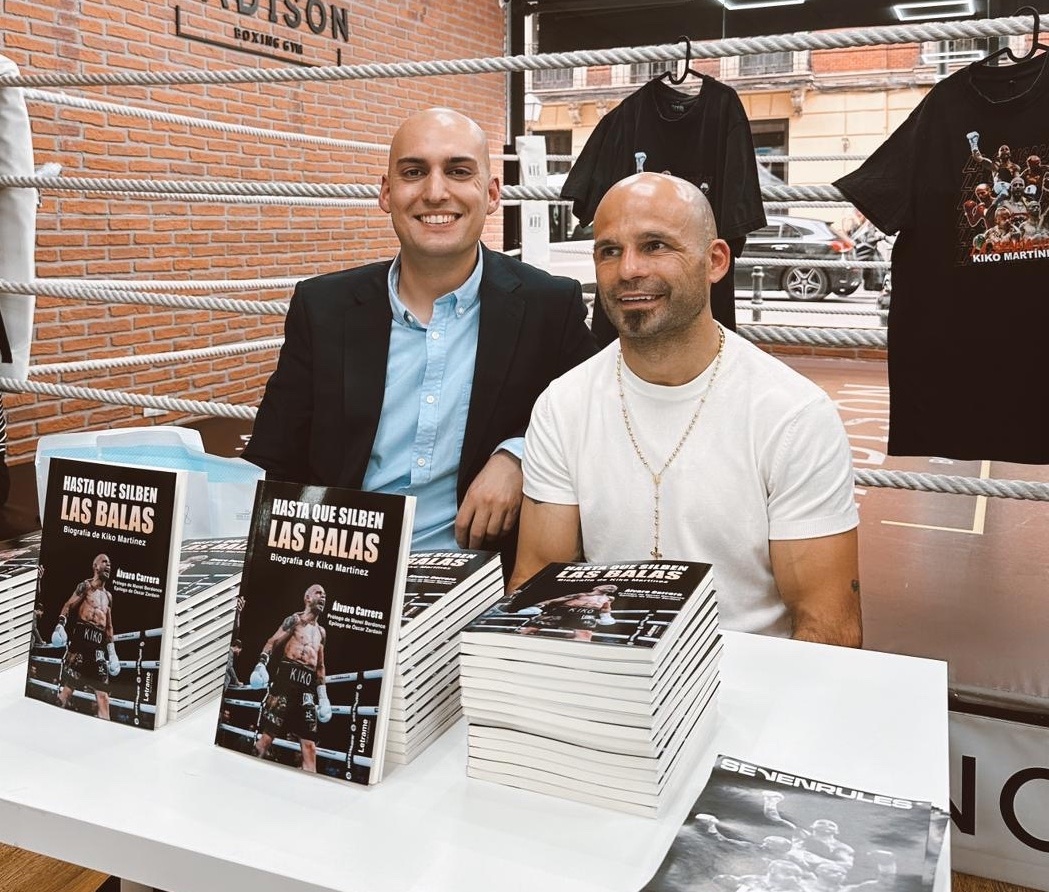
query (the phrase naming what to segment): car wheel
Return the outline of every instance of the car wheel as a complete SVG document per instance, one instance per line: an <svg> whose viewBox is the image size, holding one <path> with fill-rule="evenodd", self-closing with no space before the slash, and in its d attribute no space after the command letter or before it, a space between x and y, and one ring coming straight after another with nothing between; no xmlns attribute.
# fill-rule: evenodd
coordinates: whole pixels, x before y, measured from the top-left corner
<svg viewBox="0 0 1049 892"><path fill-rule="evenodd" d="M829 278L822 268L804 268L796 267L788 270L783 279L782 287L791 300L822 300L827 294L829 290Z"/></svg>
<svg viewBox="0 0 1049 892"><path fill-rule="evenodd" d="M864 270L863 275L865 290L877 292L880 291L884 283L883 270Z"/></svg>

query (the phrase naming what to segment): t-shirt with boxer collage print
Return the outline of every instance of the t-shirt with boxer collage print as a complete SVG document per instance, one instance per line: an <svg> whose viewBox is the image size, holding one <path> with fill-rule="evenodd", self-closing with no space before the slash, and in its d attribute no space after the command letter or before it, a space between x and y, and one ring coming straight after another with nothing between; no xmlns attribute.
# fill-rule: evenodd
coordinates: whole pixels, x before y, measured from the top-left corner
<svg viewBox="0 0 1049 892"><path fill-rule="evenodd" d="M712 207L720 237L729 242L734 256L741 252L746 235L766 225L750 126L737 92L705 74L698 94L692 95L676 90L659 78L651 80L603 117L598 123L568 175L560 193L573 201L573 214L583 223L589 223L606 191L617 182L637 172L639 157L645 171L670 173L696 185L704 191ZM726 327L735 330L734 260L726 276L711 288L711 306L714 317ZM595 304L594 331L603 346L615 338L615 332L600 307Z"/></svg>
<svg viewBox="0 0 1049 892"><path fill-rule="evenodd" d="M888 326L888 365L890 392L889 454L1049 464L1049 440L1040 432L1041 386L1049 369L1044 342L1049 319L1049 52L1018 64L996 68L975 63L938 84L889 138L859 169L834 183L874 224L887 233L899 232L892 254L892 292Z"/></svg>

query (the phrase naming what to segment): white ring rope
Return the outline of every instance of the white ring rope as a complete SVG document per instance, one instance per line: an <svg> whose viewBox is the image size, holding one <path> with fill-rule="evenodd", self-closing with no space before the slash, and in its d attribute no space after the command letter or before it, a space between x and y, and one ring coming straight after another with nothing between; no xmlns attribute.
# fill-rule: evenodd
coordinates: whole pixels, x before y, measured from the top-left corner
<svg viewBox="0 0 1049 892"><path fill-rule="evenodd" d="M243 195L269 195L365 199L378 197L379 186L371 184L351 184L200 180L139 180L123 178L0 175L0 187L23 187L67 191L174 194ZM848 203L840 191L832 185L812 185L790 186L762 186L762 198L769 202L801 200ZM548 186L503 186L500 195L507 199L538 200L560 200L559 188Z"/></svg>
<svg viewBox="0 0 1049 892"><path fill-rule="evenodd" d="M886 348L887 336L883 329L857 329L839 328L774 326L758 325L738 325L737 332L742 336L755 343L762 344L865 348Z"/></svg>
<svg viewBox="0 0 1049 892"><path fill-rule="evenodd" d="M210 119L174 114L146 108L99 101L64 93L27 89L24 94L26 100L122 115L210 130L263 138L270 138L319 146L344 148L356 151L388 152L389 145L247 126L214 121Z"/></svg>
<svg viewBox="0 0 1049 892"><path fill-rule="evenodd" d="M94 287L145 291L190 291L213 290L238 291L283 290L293 287L308 276L261 278L257 279L189 280L185 279L169 280L92 279L88 280ZM60 286L73 285L85 280L70 278L56 277L40 281ZM19 283L33 285L36 283Z"/></svg>
<svg viewBox="0 0 1049 892"><path fill-rule="evenodd" d="M83 109L210 130L311 145L341 148L362 152L386 153L390 147L386 144L336 138L214 121L210 119L169 113L154 109L94 100L87 97L29 88L24 91L24 97L28 101ZM758 163L776 163L866 160L867 155L839 153L816 155L757 155ZM547 161L575 161L577 156L558 154L547 154ZM494 156L500 160L517 161L519 156L512 154L499 154Z"/></svg>
<svg viewBox="0 0 1049 892"><path fill-rule="evenodd" d="M888 261L866 261L846 259L836 260L829 259L823 260L814 258L796 259L791 259L779 257L766 258L744 257L736 258L736 265L743 268L766 267L776 268L789 267L818 268L834 268L845 267L851 269L890 269L892 264Z"/></svg>
<svg viewBox="0 0 1049 892"><path fill-rule="evenodd" d="M763 312L773 311L791 313L809 313L839 315L870 316L880 315L878 310L853 304L831 304L791 301L784 303L768 303L764 299L756 304L752 298L736 298L735 305L738 310L754 309Z"/></svg>
<svg viewBox="0 0 1049 892"><path fill-rule="evenodd" d="M861 486L887 487L917 491L1019 499L1024 500L1049 501L1049 483L1014 480L999 480L948 475L937 475L911 472L854 470L855 482Z"/></svg>
<svg viewBox="0 0 1049 892"><path fill-rule="evenodd" d="M888 261L864 261L852 259L819 259L815 258L791 259L778 257L760 258L742 256L735 259L736 266L741 268L770 267L838 268L843 267L854 269L888 269L892 264ZM551 248L562 254L589 255L593 254L593 249L582 242L551 243Z"/></svg>
<svg viewBox="0 0 1049 892"><path fill-rule="evenodd" d="M131 406L141 408L158 408L167 411L198 415L208 415L249 420L254 418L257 410L253 407L223 403L178 399L126 392L73 386L0 377L0 390L11 392L27 392L108 404Z"/></svg>
<svg viewBox="0 0 1049 892"><path fill-rule="evenodd" d="M190 192L182 194L178 197L178 203L204 203L274 205L331 208L368 209L380 210L376 199L327 198L296 196L267 196L253 195L249 196L198 194ZM142 191L133 192L113 192L108 194L116 197L134 199L148 198L163 201L175 202L169 193ZM162 216L157 211L151 210L151 216Z"/></svg>
<svg viewBox="0 0 1049 892"><path fill-rule="evenodd" d="M771 163L814 162L845 161L864 161L870 156L862 154L836 153L838 154L792 155L769 155L757 154L757 161L762 164Z"/></svg>
<svg viewBox="0 0 1049 892"><path fill-rule="evenodd" d="M65 363L55 363L30 366L27 371L28 375L58 374L148 364L160 364L176 361L191 361L223 356L230 356L279 348L283 343L283 337L273 339L260 339L188 350L152 353L145 353Z"/></svg>
<svg viewBox="0 0 1049 892"><path fill-rule="evenodd" d="M341 148L362 152L388 153L388 144L343 139L214 121L210 119L169 113L137 106L97 101L87 97L29 88L24 91L24 97L28 101L71 107L170 123L210 130L313 145ZM549 154L547 161L575 161L574 155ZM500 160L516 161L520 158L514 154L497 154L492 156Z"/></svg>
<svg viewBox="0 0 1049 892"><path fill-rule="evenodd" d="M122 282L69 281L38 280L30 283L16 282L0 279L0 292L15 294L29 294L64 299L71 299L120 304L134 304L158 306L180 309L200 309L249 315L286 315L289 301L250 301L217 297L187 296L139 291L121 288ZM145 285L167 287L188 283L155 282ZM189 283L195 290L203 287L199 284Z"/></svg>
<svg viewBox="0 0 1049 892"><path fill-rule="evenodd" d="M377 63L358 65L261 69L255 68L214 71L186 70L159 72L116 72L89 74L55 73L0 77L0 86L43 87L68 86L228 84L354 80L555 69L652 61L670 61L685 58L686 50L682 43L646 47L422 62ZM760 37L722 39L692 43L690 49L692 59L707 59L762 53L855 47L1024 34L1030 33L1031 24L1028 18L1009 17L996 19L849 29L825 32L806 32Z"/></svg>
<svg viewBox="0 0 1049 892"><path fill-rule="evenodd" d="M846 201L817 201L796 200L792 201L785 201L765 202L765 210L774 213L786 208L836 208L844 206L851 206L851 203Z"/></svg>

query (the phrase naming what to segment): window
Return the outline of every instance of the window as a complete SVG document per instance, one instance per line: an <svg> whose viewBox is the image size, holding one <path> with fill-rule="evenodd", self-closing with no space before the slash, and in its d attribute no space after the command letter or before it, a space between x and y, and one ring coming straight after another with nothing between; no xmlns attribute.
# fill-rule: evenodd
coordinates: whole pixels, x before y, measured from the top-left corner
<svg viewBox="0 0 1049 892"><path fill-rule="evenodd" d="M559 242L568 240L571 222L571 208L567 205L553 203L549 204L550 231L550 242ZM532 135L546 137L547 155L572 155L572 130L532 130ZM570 170L571 162L550 160L548 164L548 174L565 174Z"/></svg>
<svg viewBox="0 0 1049 892"><path fill-rule="evenodd" d="M787 165L783 162L763 162L759 160L764 156L779 156L788 154L788 120L784 119L750 121L753 142L759 161L759 177L764 185L777 185L787 181Z"/></svg>
<svg viewBox="0 0 1049 892"><path fill-rule="evenodd" d="M962 38L960 39L927 42L922 44L921 51L921 59L923 64L930 65L950 65L965 64L982 58L990 52L989 40L985 38Z"/></svg>
<svg viewBox="0 0 1049 892"><path fill-rule="evenodd" d="M532 89L564 89L573 87L574 75L574 69L568 68L560 68L558 69L550 69L536 70L532 72Z"/></svg>
<svg viewBox="0 0 1049 892"><path fill-rule="evenodd" d="M671 61L658 61L654 62L636 62L630 64L630 83L634 84L647 82L669 70L675 70L676 63Z"/></svg>
<svg viewBox="0 0 1049 892"><path fill-rule="evenodd" d="M760 76L791 73L793 69L793 52L782 52L750 54L739 57L739 76Z"/></svg>

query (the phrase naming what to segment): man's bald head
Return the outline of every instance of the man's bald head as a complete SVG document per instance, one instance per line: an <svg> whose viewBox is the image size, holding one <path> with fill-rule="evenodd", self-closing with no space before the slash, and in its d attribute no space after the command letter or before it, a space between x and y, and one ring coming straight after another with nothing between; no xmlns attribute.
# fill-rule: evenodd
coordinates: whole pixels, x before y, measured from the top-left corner
<svg viewBox="0 0 1049 892"><path fill-rule="evenodd" d="M398 160L413 156L419 144L435 140L444 139L461 148L463 153L473 157L479 164L485 176L489 175L491 165L487 137L479 125L470 118L450 108L434 107L417 113L407 118L397 130L391 142L388 170L392 171Z"/></svg>
<svg viewBox="0 0 1049 892"><path fill-rule="evenodd" d="M697 238L700 244L707 245L717 237L716 222L709 202L700 190L690 182L672 175L648 172L641 172L619 181L608 190L597 208L594 221L595 239L599 239L603 218L617 217L639 207L649 209L654 206L664 209L675 220L675 225Z"/></svg>
<svg viewBox="0 0 1049 892"><path fill-rule="evenodd" d="M400 126L391 143L388 170L381 183L378 205L389 214L401 247L400 253L402 294L426 295L430 301L462 284L477 264L479 242L487 217L499 207L499 180L492 175L486 135L474 121L449 108L433 108L413 115ZM425 299L421 298L414 311L426 314Z"/></svg>
<svg viewBox="0 0 1049 892"><path fill-rule="evenodd" d="M620 342L629 363L633 349L662 351L671 346L699 357L710 351L699 348L717 344L717 332L709 308L710 285L725 276L731 263L727 244L717 238L712 208L698 188L678 177L653 173L641 173L617 182L601 200L594 218L594 256L598 289L605 313L620 334Z"/></svg>

